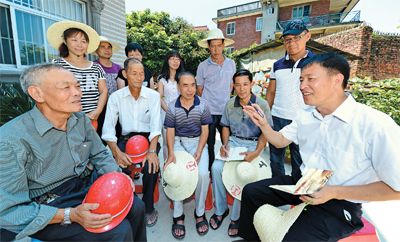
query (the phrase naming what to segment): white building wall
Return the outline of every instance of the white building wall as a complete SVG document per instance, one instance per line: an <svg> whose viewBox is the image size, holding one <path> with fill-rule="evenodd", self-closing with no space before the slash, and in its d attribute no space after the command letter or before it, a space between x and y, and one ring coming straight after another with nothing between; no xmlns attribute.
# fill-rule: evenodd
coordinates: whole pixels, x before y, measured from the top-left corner
<svg viewBox="0 0 400 242"><path fill-rule="evenodd" d="M120 44L121 48L118 52L113 54L112 61L121 65L126 58L125 54L124 49L127 43L126 23L125 6L125 0L103 0L104 8L101 14L100 20L101 24L101 35L105 36L111 40L116 42Z"/></svg>

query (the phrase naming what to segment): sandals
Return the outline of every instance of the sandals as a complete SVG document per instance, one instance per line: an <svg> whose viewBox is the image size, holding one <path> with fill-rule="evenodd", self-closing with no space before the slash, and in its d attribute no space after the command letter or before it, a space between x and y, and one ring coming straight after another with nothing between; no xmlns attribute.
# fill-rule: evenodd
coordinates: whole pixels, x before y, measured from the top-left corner
<svg viewBox="0 0 400 242"><path fill-rule="evenodd" d="M210 219L209 224L210 222L210 227L214 230L218 229L221 225L224 219L229 213L229 209L228 209L221 215L219 215L213 214ZM213 227L211 221L211 219L213 219L216 226L217 227ZM220 219L218 219L218 216L222 216L222 218Z"/></svg>
<svg viewBox="0 0 400 242"><path fill-rule="evenodd" d="M185 226L184 224L178 224L179 221L184 221L185 217L184 213L183 215L179 216L181 217L173 218L172 230L171 228L171 230L173 237L179 240L182 240L185 236L186 235ZM175 232L175 230L179 230L184 232L183 233L182 235L177 235Z"/></svg>
<svg viewBox="0 0 400 242"><path fill-rule="evenodd" d="M202 236L208 233L209 229L209 225L207 219L205 215L205 212L202 216L198 216L196 215L196 211L194 211L194 216L196 220L196 230L199 235ZM207 228L205 231L200 231L200 228L204 226L205 224ZM197 222L198 217L199 218L203 218L203 220L199 222Z"/></svg>
<svg viewBox="0 0 400 242"><path fill-rule="evenodd" d="M155 225L157 222L158 218L158 214L157 210L154 209L150 214L145 214L145 218L146 224L147 227L151 227ZM150 221L153 217L154 221Z"/></svg>
<svg viewBox="0 0 400 242"><path fill-rule="evenodd" d="M233 221L235 220L231 220L231 221L228 228L228 236L233 237L231 238L236 237L238 237L238 234L239 230L238 232L239 226L239 220ZM229 233L230 230L234 230L235 228L237 231L237 233L232 235L230 234Z"/></svg>

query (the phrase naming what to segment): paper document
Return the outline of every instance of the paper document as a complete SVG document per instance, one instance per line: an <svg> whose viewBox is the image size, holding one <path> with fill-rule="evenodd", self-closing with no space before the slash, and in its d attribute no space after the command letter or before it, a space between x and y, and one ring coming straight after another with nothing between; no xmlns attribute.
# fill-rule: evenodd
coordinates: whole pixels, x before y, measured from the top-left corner
<svg viewBox="0 0 400 242"><path fill-rule="evenodd" d="M333 175L333 171L312 168L308 168L305 172L301 179L294 185L270 185L270 187L275 189L296 195L311 194L315 192L320 190L327 182L332 175Z"/></svg>
<svg viewBox="0 0 400 242"><path fill-rule="evenodd" d="M248 151L246 147L230 147L227 157L222 157L219 151L217 155L216 154L216 159L227 161L239 161L244 160L245 155L240 155L240 153Z"/></svg>

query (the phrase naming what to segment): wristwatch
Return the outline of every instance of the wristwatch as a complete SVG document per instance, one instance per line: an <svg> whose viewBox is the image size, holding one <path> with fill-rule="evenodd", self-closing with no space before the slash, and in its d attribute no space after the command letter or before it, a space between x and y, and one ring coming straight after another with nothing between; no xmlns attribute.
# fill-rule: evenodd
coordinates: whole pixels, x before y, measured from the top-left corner
<svg viewBox="0 0 400 242"><path fill-rule="evenodd" d="M61 225L65 225L64 226L71 224L70 216L71 208L65 208L64 211L64 218L62 222L61 221Z"/></svg>
<svg viewBox="0 0 400 242"><path fill-rule="evenodd" d="M156 153L156 150L154 149L150 149L149 148L148 153Z"/></svg>

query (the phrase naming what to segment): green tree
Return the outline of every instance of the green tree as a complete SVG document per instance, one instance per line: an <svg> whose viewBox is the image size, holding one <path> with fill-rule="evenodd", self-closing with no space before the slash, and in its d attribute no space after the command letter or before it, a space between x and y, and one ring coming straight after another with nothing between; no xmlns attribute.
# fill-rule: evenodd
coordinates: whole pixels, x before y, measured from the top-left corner
<svg viewBox="0 0 400 242"><path fill-rule="evenodd" d="M136 42L142 45L144 49L144 64L156 74L160 73L165 55L172 49L177 49L185 61L185 69L194 73L195 74L198 64L208 57L208 51L196 45L198 40L205 38L206 33L197 31L194 30L192 25L180 17L172 19L168 13L164 12L151 12L148 8L144 11L132 12L126 16L127 28L127 38L128 42Z"/></svg>

